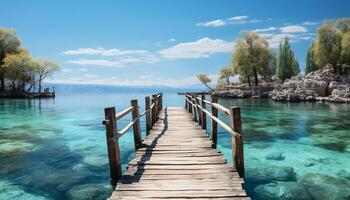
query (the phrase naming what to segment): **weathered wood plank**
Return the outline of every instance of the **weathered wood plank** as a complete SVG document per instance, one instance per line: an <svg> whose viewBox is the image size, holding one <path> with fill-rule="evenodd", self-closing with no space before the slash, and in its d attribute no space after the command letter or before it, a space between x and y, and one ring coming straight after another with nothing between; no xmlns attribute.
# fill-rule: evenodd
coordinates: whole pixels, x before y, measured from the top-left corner
<svg viewBox="0 0 350 200"><path fill-rule="evenodd" d="M205 129L193 122L193 115L183 108L169 107L159 112L159 119L154 125L138 150L135 154L135 158L130 161L126 171L118 182L117 186L110 199L142 199L146 200L155 199L199 199L203 200L208 199L235 199L244 200L251 199L246 194L242 186L244 181L235 170L227 164L226 160L218 150L212 148L213 142L209 139Z"/></svg>

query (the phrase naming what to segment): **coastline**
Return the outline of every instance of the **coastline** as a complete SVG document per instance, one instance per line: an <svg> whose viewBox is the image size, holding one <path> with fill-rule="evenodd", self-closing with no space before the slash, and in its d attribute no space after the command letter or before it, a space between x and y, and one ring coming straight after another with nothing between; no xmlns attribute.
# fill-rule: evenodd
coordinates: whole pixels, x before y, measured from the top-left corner
<svg viewBox="0 0 350 200"><path fill-rule="evenodd" d="M213 89L208 91L211 95L217 96L223 98L249 98L253 99L266 98L281 102L314 102L318 101L323 102L350 103L350 66L343 66L345 73L341 76L335 74L331 65L326 65L323 69L311 72L306 75L298 75L285 80L284 82L279 81L263 83L257 86L248 86L247 84L233 85L228 85L222 88Z"/></svg>
<svg viewBox="0 0 350 200"><path fill-rule="evenodd" d="M56 95L55 92L43 92L39 93L35 92L29 93L18 93L14 94L10 92L1 92L0 95L0 99L28 99L45 98L55 98Z"/></svg>

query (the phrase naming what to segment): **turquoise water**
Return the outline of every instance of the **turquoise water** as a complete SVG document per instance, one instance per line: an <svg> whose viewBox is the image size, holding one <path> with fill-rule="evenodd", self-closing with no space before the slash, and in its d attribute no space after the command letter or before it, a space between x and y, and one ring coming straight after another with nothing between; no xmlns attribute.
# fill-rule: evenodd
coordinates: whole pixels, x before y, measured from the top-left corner
<svg viewBox="0 0 350 200"><path fill-rule="evenodd" d="M104 128L101 123L104 115L103 108L108 106L115 105L119 111L130 105L130 99L139 99L142 109L145 94L102 94L58 95L55 99L37 100L0 100L0 199L83 199L87 197L91 199L104 199L110 195L108 162ZM293 104L277 103L267 100L229 100L219 99L224 106L241 105L245 145L246 185L248 193L255 199L349 199L350 177L350 105L318 103L305 103ZM134 155L134 146L131 132L121 139L121 154L124 168ZM233 162L230 154L231 140L228 134L221 130L218 135L218 146L225 155L229 162ZM183 106L183 97L172 94L164 94L165 105L174 106ZM117 124L121 127L128 123L129 117ZM144 120L140 123L144 131ZM228 122L224 115L219 117Z"/></svg>

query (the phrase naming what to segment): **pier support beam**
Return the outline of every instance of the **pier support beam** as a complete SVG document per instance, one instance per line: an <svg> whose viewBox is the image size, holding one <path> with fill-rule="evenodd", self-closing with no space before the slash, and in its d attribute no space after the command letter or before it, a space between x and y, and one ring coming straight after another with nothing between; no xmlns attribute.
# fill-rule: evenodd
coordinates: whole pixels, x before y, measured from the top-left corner
<svg viewBox="0 0 350 200"><path fill-rule="evenodd" d="M138 101L136 100L131 100L131 106L133 107L132 114L132 118L133 122L135 120L137 121L133 124L133 128L134 138L135 148L136 150L139 149L142 145L141 130L140 126L139 111Z"/></svg>
<svg viewBox="0 0 350 200"><path fill-rule="evenodd" d="M243 140L242 125L240 107L231 107L230 109L230 113L232 121L232 126L234 131L241 135L232 137L232 154L234 163L233 166L237 171L240 176L240 177L244 177L244 157Z"/></svg>
<svg viewBox="0 0 350 200"><path fill-rule="evenodd" d="M108 107L110 108L105 108L105 121L102 123L105 125L106 129L106 137L108 153L110 171L111 183L114 188L117 183L117 182L122 176L120 153L119 145L117 132L116 117L115 107Z"/></svg>
<svg viewBox="0 0 350 200"><path fill-rule="evenodd" d="M216 148L217 146L217 122L213 119L211 119L211 139L213 143L213 147ZM218 112L217 108L216 108L213 106L211 106L211 113L213 117L218 117ZM211 103L217 103L218 101L217 97L215 96L211 96Z"/></svg>

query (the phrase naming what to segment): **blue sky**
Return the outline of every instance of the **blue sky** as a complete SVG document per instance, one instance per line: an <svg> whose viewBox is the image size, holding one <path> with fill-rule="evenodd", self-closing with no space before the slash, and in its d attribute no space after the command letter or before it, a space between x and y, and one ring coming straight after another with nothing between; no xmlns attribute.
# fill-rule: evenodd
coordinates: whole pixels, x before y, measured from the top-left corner
<svg viewBox="0 0 350 200"><path fill-rule="evenodd" d="M229 64L234 42L240 35L240 30L254 30L269 38L271 48L276 48L280 40L286 35L291 38L293 48L303 71L305 57L307 49L315 35L316 28L321 24L324 19L345 17L349 17L350 1L332 0L313 1L283 0L250 1L216 0L209 1L201 0L161 0L139 1L133 0L123 1L101 0L97 1L75 0L46 1L32 0L1 0L0 27L12 28L16 30L25 47L29 49L33 57L46 57L60 63L61 71L55 74L48 82L60 83L99 84L113 85L144 86L160 85L165 86L186 87L197 85L196 74L201 73L206 73L216 80L219 69Z"/></svg>

